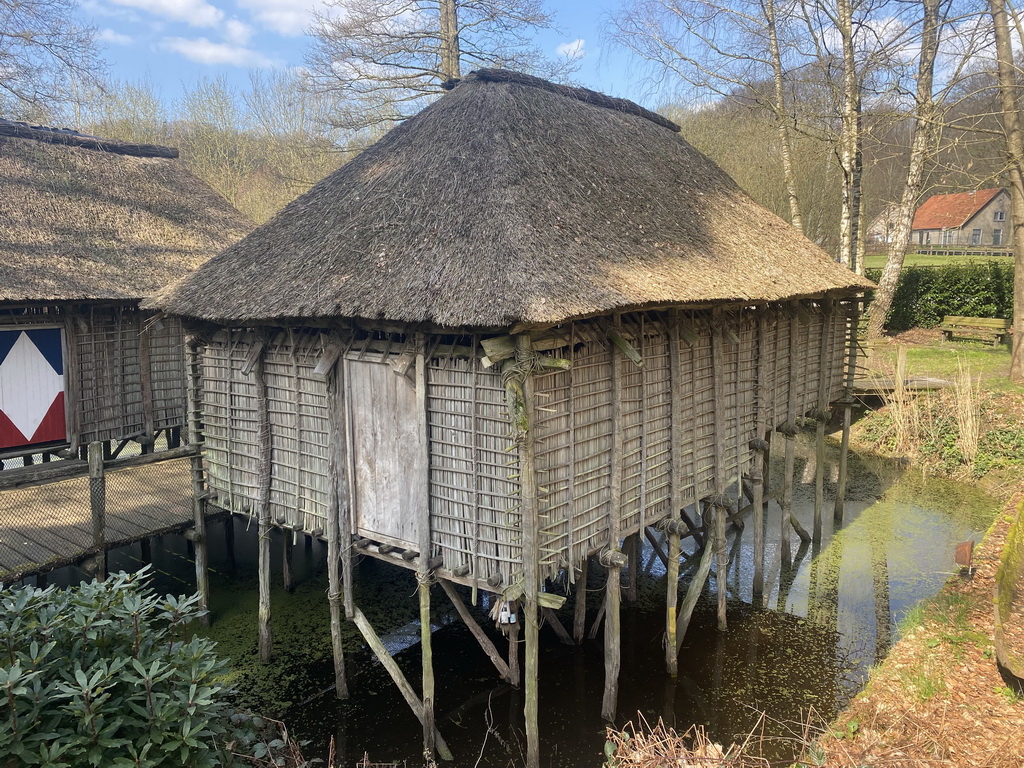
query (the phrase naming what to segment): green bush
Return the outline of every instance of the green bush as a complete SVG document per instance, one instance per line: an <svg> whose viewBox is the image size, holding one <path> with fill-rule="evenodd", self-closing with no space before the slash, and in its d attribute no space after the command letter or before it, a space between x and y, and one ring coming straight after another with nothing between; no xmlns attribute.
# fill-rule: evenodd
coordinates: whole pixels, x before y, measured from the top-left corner
<svg viewBox="0 0 1024 768"><path fill-rule="evenodd" d="M1013 265L990 261L961 263L938 267L912 266L903 268L886 325L888 332L900 332L915 327L930 328L939 325L945 315L981 317L1010 318L1013 304ZM869 269L866 276L876 281L880 278L881 270Z"/></svg>
<svg viewBox="0 0 1024 768"><path fill-rule="evenodd" d="M35 765L51 768L87 766L124 767L192 766L197 768L229 764L232 744L253 744L257 720L231 710L225 687L215 680L226 671L210 640L189 636L187 624L200 615L197 597L157 597L148 586L149 568L136 574L114 573L104 582L92 582L69 589L22 587L6 590L0 600L0 691L6 713L0 724L0 767Z"/></svg>

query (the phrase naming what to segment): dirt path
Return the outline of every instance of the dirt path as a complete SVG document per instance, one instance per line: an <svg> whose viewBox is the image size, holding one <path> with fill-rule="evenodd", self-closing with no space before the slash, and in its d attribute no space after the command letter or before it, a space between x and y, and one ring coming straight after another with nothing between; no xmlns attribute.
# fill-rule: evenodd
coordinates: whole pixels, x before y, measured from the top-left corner
<svg viewBox="0 0 1024 768"><path fill-rule="evenodd" d="M975 553L976 572L971 580L954 579L920 610L918 624L908 630L873 676L864 691L858 695L820 744L827 754L827 766L870 766L874 768L927 768L940 767L1019 768L1024 765L1024 700L1008 687L996 669L992 640L994 629L993 588L995 575L1007 530L1017 510L1024 504L1024 496L1018 495L998 518Z"/></svg>

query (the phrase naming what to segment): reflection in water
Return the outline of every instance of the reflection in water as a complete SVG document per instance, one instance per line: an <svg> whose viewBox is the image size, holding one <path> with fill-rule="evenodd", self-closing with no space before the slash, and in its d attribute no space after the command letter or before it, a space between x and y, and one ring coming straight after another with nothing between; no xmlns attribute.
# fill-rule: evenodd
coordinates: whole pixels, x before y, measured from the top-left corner
<svg viewBox="0 0 1024 768"><path fill-rule="evenodd" d="M794 546L792 568L781 569L780 508L772 502L766 515L766 583L762 598L753 606L752 530L730 532L728 570L720 580L729 587L729 631L717 632L713 600L702 600L692 619L680 657L679 677L673 682L663 671L665 568L648 541L642 541L636 604L624 604L619 712L622 722L641 716L683 729L694 723L707 724L715 740L730 741L758 726L761 710L766 710L768 734L783 738L788 724L798 727L811 707L828 718L861 687L867 669L890 647L896 619L919 600L936 592L953 571L953 544L978 535L991 521L997 503L973 489L904 472L888 461L871 462L852 455L845 528L834 533L830 514L824 514L821 546ZM321 693L331 685L331 669L323 547L296 547L294 570L304 579L296 595L274 592L275 665L269 675L255 664L238 678L253 688L249 701L275 701L294 734L311 741L306 755L323 757L332 736L342 765L351 765L367 752L372 760L415 760L420 753L421 728L382 668L351 635L346 642L353 698L343 703ZM443 611L434 616L438 724L460 764L494 766L523 762L522 696L504 684L466 629ZM547 766L571 768L600 765L605 730L600 715L604 657L599 639L574 648L560 644L549 626L544 628L540 658L542 761ZM211 633L225 654L244 660L255 656L255 532L236 521L237 575L228 579L221 524L210 526L216 622ZM400 652L416 634L412 575L368 560L358 567L357 598L391 646L408 678L419 679L419 648ZM192 591L189 545L178 536L155 538L153 552L160 591ZM796 485L793 514L810 529L814 485ZM603 597L604 569L590 568L588 631ZM122 549L112 556L111 569L138 566L138 546ZM797 459L798 474L813 451L801 444ZM680 569L686 586L698 562L694 558ZM835 491L832 466L826 470L826 499ZM773 465L772 489L781 486L781 467ZM694 555L696 543L687 538L683 554ZM78 580L69 569L53 582ZM446 606L439 591L433 603L440 611ZM571 623L572 597L562 619ZM498 633L491 632L499 649L506 645ZM786 743L779 743L775 756L786 755ZM713 570L708 596L719 580Z"/></svg>

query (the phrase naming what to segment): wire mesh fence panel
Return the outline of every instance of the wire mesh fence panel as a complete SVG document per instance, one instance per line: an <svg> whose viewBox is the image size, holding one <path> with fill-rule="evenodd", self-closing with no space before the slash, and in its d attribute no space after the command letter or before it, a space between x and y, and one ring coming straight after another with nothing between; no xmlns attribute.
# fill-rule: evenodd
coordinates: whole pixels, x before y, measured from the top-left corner
<svg viewBox="0 0 1024 768"><path fill-rule="evenodd" d="M116 546L161 532L188 526L192 520L192 489L189 458L177 458L136 466L110 469L104 473L104 513L101 539L95 535L90 478L84 475L25 488L3 489L0 493L0 579L9 581L23 574L73 562L100 546Z"/></svg>

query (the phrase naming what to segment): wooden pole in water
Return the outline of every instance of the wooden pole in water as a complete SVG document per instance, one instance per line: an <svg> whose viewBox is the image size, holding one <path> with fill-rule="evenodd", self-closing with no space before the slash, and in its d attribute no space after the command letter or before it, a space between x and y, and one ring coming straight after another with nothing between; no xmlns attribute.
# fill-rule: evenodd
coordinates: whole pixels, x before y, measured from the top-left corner
<svg viewBox="0 0 1024 768"><path fill-rule="evenodd" d="M819 357L818 407L815 413L816 424L815 461L815 495L813 529L813 541L816 546L820 544L822 533L822 512L824 505L825 426L830 416L827 409L829 404L829 384L831 379L830 362L832 350L831 344L835 302L829 296L822 301L821 307L823 315Z"/></svg>
<svg viewBox="0 0 1024 768"><path fill-rule="evenodd" d="M766 445L765 441L758 439L753 441L754 455L751 467L750 478L753 494L754 548L753 557L753 598L755 603L759 602L763 594L764 584L764 483L763 468Z"/></svg>
<svg viewBox="0 0 1024 768"><path fill-rule="evenodd" d="M511 676L509 666L501 657L497 649L470 613L462 599L451 583L443 579L439 579L440 585L456 609L460 617L496 668L503 679L511 682Z"/></svg>
<svg viewBox="0 0 1024 768"><path fill-rule="evenodd" d="M727 589L728 555L726 549L726 523L728 515L728 508L720 505L713 505L715 520L715 546L717 563L716 570L717 620L717 626L720 631L727 631Z"/></svg>
<svg viewBox="0 0 1024 768"><path fill-rule="evenodd" d="M705 584L708 576L715 551L716 525L709 524L705 526L706 534L703 553L696 572L687 590L677 618L676 637L676 656L681 648L693 611ZM713 506L705 510L704 516L715 514Z"/></svg>
<svg viewBox="0 0 1024 768"><path fill-rule="evenodd" d="M425 719L424 707L422 702L374 630L372 626L358 607L354 605L352 618L367 644L392 678L416 717L423 723ZM453 756L440 733L435 730L433 739L438 755L444 760L452 760Z"/></svg>
<svg viewBox="0 0 1024 768"><path fill-rule="evenodd" d="M781 554L784 567L788 567L792 560L791 540L792 522L793 487L795 463L795 426L788 423L779 427L780 433L784 434L785 439L784 454L784 470L782 500L781 506L782 510L780 537ZM792 434L787 433L791 430Z"/></svg>
<svg viewBox="0 0 1024 768"><path fill-rule="evenodd" d="M714 463L715 498L711 502L710 507L713 511L715 527L715 546L717 558L716 573L716 585L718 612L718 629L723 630L727 629L726 612L728 559L725 547L726 541L726 524L728 508L725 493L727 484L725 455L726 431L725 378L725 335L722 327L728 322L726 314L716 311L712 315L712 331L711 338L712 354L714 437L715 442ZM737 478L738 487L737 498L742 502L742 477ZM740 468L737 464L737 474L741 475Z"/></svg>
<svg viewBox="0 0 1024 768"><path fill-rule="evenodd" d="M815 451L815 493L813 527L813 541L815 545L820 544L822 533L822 511L824 504L824 475L825 453L825 421L819 413L816 424Z"/></svg>
<svg viewBox="0 0 1024 768"><path fill-rule="evenodd" d="M580 567L580 573L576 581L576 588L574 610L574 621L573 632L574 642L578 645L582 644L585 632L587 605L587 587L589 558L584 557Z"/></svg>
<svg viewBox="0 0 1024 768"><path fill-rule="evenodd" d="M272 653L271 604L270 599L271 551L270 490L272 466L272 449L264 351L259 349L252 370L255 383L257 412L258 491L257 496L259 600L258 617L258 645L260 661L269 663Z"/></svg>
<svg viewBox="0 0 1024 768"><path fill-rule="evenodd" d="M621 616L620 612L621 596L621 568L626 562L620 550L620 522L623 467L622 380L623 357L618 345L611 345L612 402L611 406L612 432L611 464L609 482L610 490L607 523L609 538L608 547L601 556L602 564L607 570L604 635L605 649L605 682L602 704L602 717L609 722L614 722L617 709L618 680L621 664Z"/></svg>
<svg viewBox="0 0 1024 768"><path fill-rule="evenodd" d="M840 401L843 407L843 422L836 496L834 511L834 523L837 528L843 524L847 480L850 431L852 416L852 406L855 401L852 395L852 389L856 372L857 344L857 333L859 313L857 303L851 301L848 305L848 314L846 324L846 350L847 354L844 398Z"/></svg>
<svg viewBox="0 0 1024 768"><path fill-rule="evenodd" d="M540 583L538 564L539 550L539 517L534 425L536 416L532 369L535 354L529 332L516 336L516 362L522 371L521 396L525 421L523 434L519 435L519 455L522 545L524 572L524 593L522 619L525 637L525 700L524 713L527 743L527 768L540 768L539 713L539 629L538 598Z"/></svg>
<svg viewBox="0 0 1024 768"><path fill-rule="evenodd" d="M632 605L636 605L638 594L638 571L640 564L639 532L628 536L625 542L625 546L628 563L628 571L626 587L626 597L628 602Z"/></svg>
<svg viewBox="0 0 1024 768"><path fill-rule="evenodd" d="M429 497L429 459L423 462L423 471L411 480L417 487L413 497L420 500L420 508L416 511L419 518L419 555L416 574L419 595L422 673L422 691L424 747L425 759L429 762L433 757L435 749L434 706L435 698L435 686L432 653L430 595L433 573L429 565L432 548ZM417 439L420 449L426 454L429 450L428 426L426 338L421 334L416 335L417 348L415 378L417 409Z"/></svg>
<svg viewBox="0 0 1024 768"><path fill-rule="evenodd" d="M330 374L327 384L329 453L328 458L329 491L325 530L329 586L328 593L335 693L338 699L347 699L349 694L342 637L342 591L340 562L342 549L349 547L350 541L342 539L341 530L342 522L347 516L347 510L341 503L343 489L347 488L346 443L342 373L344 361L338 360Z"/></svg>
<svg viewBox="0 0 1024 768"><path fill-rule="evenodd" d="M103 442L90 442L87 451L91 514L92 526L92 545L96 552L95 557L96 566L95 573L96 580L103 581L106 577L106 540L105 536L106 518L106 482L103 461Z"/></svg>
<svg viewBox="0 0 1024 768"><path fill-rule="evenodd" d="M186 399L188 435L191 446L195 452L190 458L190 470L193 494L192 507L195 535L194 557L197 591L200 596L199 609L205 612L201 622L208 627L211 621L207 531L206 526L207 501L205 497L206 487L202 453L203 436L201 426L200 400L201 370L199 345L195 338L190 336L186 345L187 366Z"/></svg>
<svg viewBox="0 0 1024 768"><path fill-rule="evenodd" d="M519 688L522 681L521 665L519 655L519 639L521 624L520 617L518 617L518 608L516 608L517 616L517 621L508 625L508 657L509 681L514 687Z"/></svg>
<svg viewBox="0 0 1024 768"><path fill-rule="evenodd" d="M293 567L293 532L282 528L282 575L284 588L287 593L293 593L295 589L295 581Z"/></svg>
<svg viewBox="0 0 1024 768"><path fill-rule="evenodd" d="M679 560L681 552L680 535L682 522L679 518L684 505L683 484L683 399L684 395L680 348L681 337L680 328L681 317L678 310L671 310L669 317L669 357L671 396L670 436L671 444L670 503L669 518L665 526L668 548L666 559L666 610L665 615L666 637L665 648L667 673L674 679L678 673L677 614L679 586Z"/></svg>

